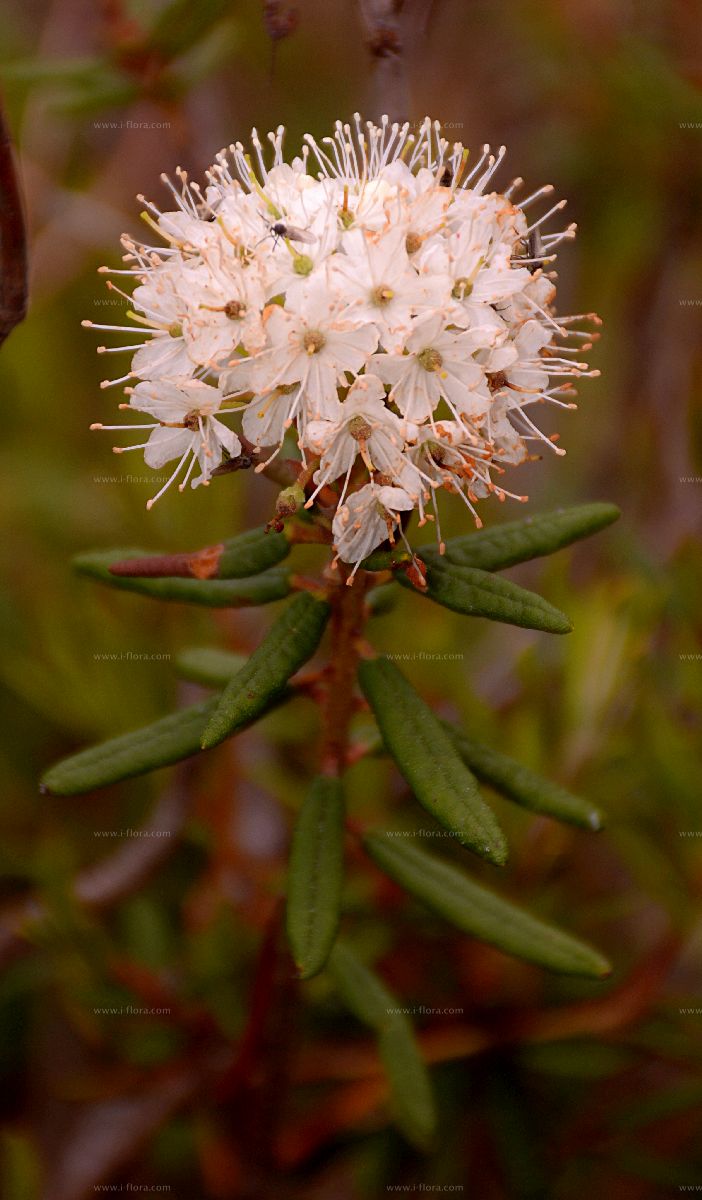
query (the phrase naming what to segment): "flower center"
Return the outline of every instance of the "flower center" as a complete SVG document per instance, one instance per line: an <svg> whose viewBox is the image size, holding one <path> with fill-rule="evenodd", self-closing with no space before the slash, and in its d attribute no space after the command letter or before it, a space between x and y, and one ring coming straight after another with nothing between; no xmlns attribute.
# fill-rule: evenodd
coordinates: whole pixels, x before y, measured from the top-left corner
<svg viewBox="0 0 702 1200"><path fill-rule="evenodd" d="M168 334L173 338L177 338L182 337L183 332L181 323L173 322L168 328Z"/></svg>
<svg viewBox="0 0 702 1200"><path fill-rule="evenodd" d="M487 379L490 390L494 392L499 391L507 385L507 378L504 372L487 373Z"/></svg>
<svg viewBox="0 0 702 1200"><path fill-rule="evenodd" d="M197 409L193 409L187 413L183 421L183 428L193 431L199 431L199 421L201 415Z"/></svg>
<svg viewBox="0 0 702 1200"><path fill-rule="evenodd" d="M246 304L238 300L234 299L227 302L224 306L223 310L227 318L234 320L240 319L246 313Z"/></svg>
<svg viewBox="0 0 702 1200"><path fill-rule="evenodd" d="M436 372L443 366L443 360L441 354L436 349L430 348L426 348L417 355L417 360L424 369L428 372Z"/></svg>
<svg viewBox="0 0 702 1200"><path fill-rule="evenodd" d="M366 418L359 414L351 419L348 424L348 430L351 436L359 442L368 441L372 434L372 429Z"/></svg>
<svg viewBox="0 0 702 1200"><path fill-rule="evenodd" d="M380 285L371 291L371 302L378 307L382 307L389 303L394 297L394 291L386 285Z"/></svg>
<svg viewBox="0 0 702 1200"><path fill-rule="evenodd" d="M406 252L410 256L417 252L421 248L423 238L417 233L410 231L406 236L405 243Z"/></svg>
<svg viewBox="0 0 702 1200"><path fill-rule="evenodd" d="M291 384L281 384L276 388L276 392L280 395L288 395L293 393L299 385L296 383Z"/></svg>
<svg viewBox="0 0 702 1200"><path fill-rule="evenodd" d="M339 210L339 218L344 228L348 230L354 224L354 214L347 208L343 208Z"/></svg>
<svg viewBox="0 0 702 1200"><path fill-rule="evenodd" d="M313 261L309 256L301 254L296 254L293 260L293 269L296 274L303 276L309 275L313 269L314 265Z"/></svg>
<svg viewBox="0 0 702 1200"><path fill-rule="evenodd" d="M304 334L303 341L303 346L308 355L312 355L321 351L326 343L326 336L320 331L309 330Z"/></svg>
<svg viewBox="0 0 702 1200"><path fill-rule="evenodd" d="M469 296L473 289L473 281L467 277L462 277L457 279L452 290L452 296L456 299L461 300Z"/></svg>

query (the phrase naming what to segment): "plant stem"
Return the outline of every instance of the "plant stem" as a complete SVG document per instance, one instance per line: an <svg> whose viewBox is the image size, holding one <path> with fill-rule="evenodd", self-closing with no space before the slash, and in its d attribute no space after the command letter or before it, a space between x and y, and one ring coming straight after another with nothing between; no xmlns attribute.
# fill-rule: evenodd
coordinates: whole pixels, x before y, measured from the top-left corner
<svg viewBox="0 0 702 1200"><path fill-rule="evenodd" d="M355 709L354 691L356 670L366 616L365 595L367 588L367 575L362 571L358 572L351 587L346 585L345 569L340 566L340 579L329 591L328 598L332 606L331 629L331 658L325 673L327 682L322 710L324 734L321 759L321 769L324 774L342 775L348 763L348 736L350 723Z"/></svg>

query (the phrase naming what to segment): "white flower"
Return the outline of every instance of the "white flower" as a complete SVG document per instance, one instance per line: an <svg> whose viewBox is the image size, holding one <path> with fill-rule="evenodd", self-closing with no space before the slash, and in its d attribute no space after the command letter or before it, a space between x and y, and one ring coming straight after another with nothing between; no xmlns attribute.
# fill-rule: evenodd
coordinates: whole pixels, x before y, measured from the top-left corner
<svg viewBox="0 0 702 1200"><path fill-rule="evenodd" d="M228 386L237 386L237 372L243 372L256 394L265 396L281 385L301 384L305 412L301 412L301 426L311 419L323 419L335 412L338 386L346 384L345 372L358 373L377 345L377 333L372 325L359 326L355 321L339 318L338 305L333 306L325 280L310 281L307 288L296 296L292 309L284 309L275 304L268 306L264 314L267 343L266 349L252 359L234 365L226 381Z"/></svg>
<svg viewBox="0 0 702 1200"><path fill-rule="evenodd" d="M388 539L394 543L396 529L400 523L400 513L414 509L415 502L401 487L381 486L371 482L351 494L337 510L333 523L333 534L338 555L345 562L355 564L355 569L379 544Z"/></svg>
<svg viewBox="0 0 702 1200"><path fill-rule="evenodd" d="M301 154L285 162L281 126L263 143L254 129L251 154L238 142L216 156L204 191L179 168L166 213L144 200L146 224L165 244L155 246L124 238L125 264L114 273L134 279L130 324L94 327L132 336L100 352L129 354L132 365L103 387L142 380L131 394L130 406L156 418L143 445L147 464L157 467L174 458L181 490L199 466L195 483L207 482L224 453L238 454L240 440L218 417L225 408L264 469L285 443L301 454L309 507L325 487L338 496L333 528L341 558L357 564L372 547L397 532L399 514L416 508L420 522L438 520L438 492L458 493L478 521L475 500L492 493L503 499L505 467L528 459L532 441L555 446L530 416L534 403L571 408L574 380L589 373L579 354L590 347L579 317L555 317L554 247L574 235L574 226L548 233L545 224L564 202L533 218L529 209L551 191L549 185L516 202L518 180L499 193L493 180L505 154L485 147L476 158L444 138L437 122L371 124L356 116L320 142L307 135Z"/></svg>
<svg viewBox="0 0 702 1200"><path fill-rule="evenodd" d="M492 214L479 212L460 226L457 231L441 241L434 239L418 256L418 267L421 272L438 273L449 278L448 291L452 299L452 320L466 328L484 321L484 306L498 305L508 300L533 280L527 267L512 267L510 255L512 247L506 242L495 242L496 221Z"/></svg>
<svg viewBox="0 0 702 1200"><path fill-rule="evenodd" d="M245 437L257 447L267 447L280 446L300 407L302 396L302 384L281 385L265 396L256 396L246 407L243 414L242 427Z"/></svg>
<svg viewBox="0 0 702 1200"><path fill-rule="evenodd" d="M392 479L402 478L404 487L420 488L419 479L403 453L406 445L417 432L385 406L385 388L376 376L369 374L357 378L343 403L338 403L332 419L312 421L307 426L304 443L313 453L321 455L320 465L313 478L318 487L307 502L309 508L317 492L343 474L345 478L339 504L343 503L353 467L359 454L370 473L377 472Z"/></svg>
<svg viewBox="0 0 702 1200"><path fill-rule="evenodd" d="M262 315L265 299L262 283L255 265L245 266L225 255L221 246L215 260L214 254L194 267L186 266L183 271L188 297L188 309L183 321L184 334L188 353L195 363L216 370L229 365L237 347L241 344L249 354L262 349L265 343Z"/></svg>
<svg viewBox="0 0 702 1200"><path fill-rule="evenodd" d="M134 306L145 318L143 324L153 335L136 353L132 361L132 373L144 379L151 379L186 375L193 372L193 362L189 355L183 333L183 325L188 313L188 304L183 292L183 277L181 264L173 265L169 263L154 269L149 277L134 290L131 298Z"/></svg>
<svg viewBox="0 0 702 1200"><path fill-rule="evenodd" d="M192 481L192 486L208 482L213 469L221 463L223 449L233 456L240 454L241 446L239 438L214 415L220 410L223 397L219 390L200 382L176 385L163 379L148 383L140 383L133 390L128 407L156 418L155 423L123 426L92 425L94 429L127 429L150 430L148 441L128 447L115 447L114 452L120 454L133 449L144 449L144 458L148 466L157 469L176 458L180 459L175 470L158 493L147 502L147 508L151 507L175 480L190 459L187 471L179 486L180 492L184 489L197 462L201 474Z"/></svg>
<svg viewBox="0 0 702 1200"><path fill-rule="evenodd" d="M391 387L389 399L395 403L405 417L414 422L429 422L443 397L454 417L467 416L475 419L484 416L492 400L483 367L473 358L474 352L494 343L496 334L489 326L468 331L447 328L444 315L439 312L414 323L404 345L405 354L375 354L369 362L369 368Z"/></svg>
<svg viewBox="0 0 702 1200"><path fill-rule="evenodd" d="M381 343L386 350L397 350L410 329L412 317L434 307L446 290L444 281L440 278L420 277L410 263L405 246L405 231L401 228L395 228L374 240L362 231L350 231L344 243L345 253L334 258L331 264L331 279L339 296L346 301L345 315L351 316L356 323L370 323L378 327Z"/></svg>

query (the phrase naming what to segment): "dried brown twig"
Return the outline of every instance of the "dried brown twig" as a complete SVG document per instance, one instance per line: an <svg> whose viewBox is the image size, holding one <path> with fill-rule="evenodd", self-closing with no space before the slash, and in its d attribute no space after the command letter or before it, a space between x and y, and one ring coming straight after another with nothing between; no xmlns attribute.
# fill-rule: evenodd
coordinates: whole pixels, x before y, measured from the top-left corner
<svg viewBox="0 0 702 1200"><path fill-rule="evenodd" d="M373 87L369 116L374 120L386 113L391 119L400 121L409 119L412 111L411 94L411 67L414 48L425 34L433 6L433 0L358 0L358 6L367 46L373 62Z"/></svg>

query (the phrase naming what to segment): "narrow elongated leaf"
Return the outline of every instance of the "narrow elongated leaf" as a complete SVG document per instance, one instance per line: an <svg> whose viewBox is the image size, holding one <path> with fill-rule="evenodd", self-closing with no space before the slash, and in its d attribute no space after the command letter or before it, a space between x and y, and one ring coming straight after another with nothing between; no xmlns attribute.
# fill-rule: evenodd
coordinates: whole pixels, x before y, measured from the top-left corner
<svg viewBox="0 0 702 1200"><path fill-rule="evenodd" d="M287 912L287 931L294 959L301 978L307 979L317 974L324 966L335 940L339 922L343 875L344 806L340 781L334 778L318 777L307 794L296 823L291 850L288 879Z"/></svg>
<svg viewBox="0 0 702 1200"><path fill-rule="evenodd" d="M491 944L508 953L560 973L599 978L606 976L611 968L605 959L589 945L529 914L475 882L458 869L428 853L407 838L394 838L372 832L363 839L371 857L382 870L435 913L466 933Z"/></svg>
<svg viewBox="0 0 702 1200"><path fill-rule="evenodd" d="M108 586L157 599L213 607L239 607L260 605L284 598L290 593L288 572L281 568L274 568L257 575L239 579L201 579L176 577L148 578L114 575L109 570L111 563L137 553L121 550L110 550L81 555L74 559L74 566L79 573Z"/></svg>
<svg viewBox="0 0 702 1200"><path fill-rule="evenodd" d="M580 539L590 536L617 520L621 514L616 505L597 502L535 515L454 538L445 543L445 555L441 556L435 543L427 543L414 548L416 553L424 562L433 564L444 559L458 565L490 571L501 570L521 562L550 554ZM363 568L370 571L388 570L410 561L410 555L401 547L397 546L387 550L375 550L362 564Z"/></svg>
<svg viewBox="0 0 702 1200"><path fill-rule="evenodd" d="M219 697L213 697L203 702L171 714L148 725L98 744L58 762L45 773L40 782L42 792L57 795L78 795L176 763L201 751L201 737L219 701ZM257 718L292 697L292 690L284 688L271 698L264 708L252 716L245 717L231 729L231 733L240 732Z"/></svg>
<svg viewBox="0 0 702 1200"><path fill-rule="evenodd" d="M420 803L464 845L494 863L502 865L507 857L506 843L492 812L482 799L474 778L461 759L447 731L397 667L385 657L362 662L358 670L361 687L373 710L385 744Z"/></svg>
<svg viewBox="0 0 702 1200"><path fill-rule="evenodd" d="M149 578L178 577L202 580L243 578L259 574L278 564L289 554L291 546L284 532L267 534L265 528L260 527L197 551L158 555L132 555L109 563L110 574L130 578Z"/></svg>
<svg viewBox="0 0 702 1200"><path fill-rule="evenodd" d="M491 571L500 570L524 561L550 554L580 539L590 536L614 522L620 515L620 511L615 505L597 502L530 516L521 520L485 529L446 541L445 559L457 565ZM425 561L433 564L441 558L435 545L419 547L417 552Z"/></svg>
<svg viewBox="0 0 702 1200"><path fill-rule="evenodd" d="M379 1051L390 1085L392 1107L398 1126L413 1143L424 1148L431 1139L436 1129L436 1112L430 1077L417 1046L410 1021L401 1011L398 1001L373 972L361 962L345 943L337 942L329 959L329 971L346 1006L360 1021L376 1031L379 1041Z"/></svg>
<svg viewBox="0 0 702 1200"><path fill-rule="evenodd" d="M397 1000L373 971L367 968L344 941L337 941L329 957L328 969L346 1006L360 1022L377 1031L384 1029L398 1018L400 1005Z"/></svg>
<svg viewBox="0 0 702 1200"><path fill-rule="evenodd" d="M412 560L411 555L402 545L396 545L390 549L379 549L372 552L361 564L362 569L374 572L378 572L390 570L402 565L408 565Z"/></svg>
<svg viewBox="0 0 702 1200"><path fill-rule="evenodd" d="M172 764L199 752L201 735L217 703L216 697L169 715L149 725L91 747L58 763L47 771L42 780L42 789L55 795L74 795L83 793Z"/></svg>
<svg viewBox="0 0 702 1200"><path fill-rule="evenodd" d="M329 616L329 605L308 592L301 592L293 599L269 631L266 637L240 672L231 679L224 691L202 737L202 748L210 748L224 739L243 721L253 719L285 685L290 677L313 655L320 641Z"/></svg>
<svg viewBox="0 0 702 1200"><path fill-rule="evenodd" d="M502 578L479 569L460 566L439 558L435 564L427 563L426 590L420 593L447 608L465 615L485 617L493 620L542 631L561 634L570 632L573 626L565 615L538 595ZM396 578L403 586L414 589L406 574L399 572Z"/></svg>
<svg viewBox="0 0 702 1200"><path fill-rule="evenodd" d="M290 554L291 546L285 532L267 532L262 527L241 534L223 542L224 549L219 560L217 575L220 579L237 578L258 574L280 563Z"/></svg>
<svg viewBox="0 0 702 1200"><path fill-rule="evenodd" d="M602 814L589 802L573 794L561 786L540 776L507 756L470 738L461 731L446 723L446 727L462 759L480 781L491 785L501 794L523 807L538 813L591 830L600 830L605 822Z"/></svg>
<svg viewBox="0 0 702 1200"><path fill-rule="evenodd" d="M225 651L215 647L194 647L183 651L176 657L175 666L177 672L182 678L210 687L223 688L230 680L245 664L247 660L244 656Z"/></svg>
<svg viewBox="0 0 702 1200"><path fill-rule="evenodd" d="M380 1031L378 1037L379 1051L390 1086L392 1111L397 1125L411 1143L422 1149L427 1149L436 1132L437 1118L434 1096L429 1073L420 1053L409 1021L395 1020L392 1024Z"/></svg>

